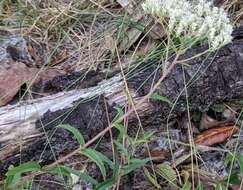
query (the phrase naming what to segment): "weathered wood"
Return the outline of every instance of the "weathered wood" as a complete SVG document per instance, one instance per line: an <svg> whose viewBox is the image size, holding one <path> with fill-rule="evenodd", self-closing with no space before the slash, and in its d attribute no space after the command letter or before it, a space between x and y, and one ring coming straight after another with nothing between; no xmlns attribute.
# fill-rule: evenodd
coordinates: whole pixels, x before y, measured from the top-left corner
<svg viewBox="0 0 243 190"><path fill-rule="evenodd" d="M1 133L0 143L8 142L9 141L14 140L18 137L24 137L35 132L35 122L43 116L47 112L53 112L64 109L74 106L74 102L83 99L90 99L98 96L104 94L108 94L113 93L119 89L122 85L121 81L121 77L117 76L109 80L105 80L100 83L95 87L85 89L68 91L69 92L62 92L49 96L41 98L20 102L15 105L10 105L0 108L0 135Z"/></svg>
<svg viewBox="0 0 243 190"><path fill-rule="evenodd" d="M0 108L0 142L1 146L0 153L0 172L5 171L9 164L18 164L19 160L26 161L34 159L44 163L52 162L57 157L65 150L70 152L76 145L72 137L67 131L58 129L56 132L54 127L60 123L67 123L79 129L86 139L89 139L103 129L108 125L107 114L111 120L114 116L114 106L118 105L122 106L128 103L124 89L123 78L119 74L97 84L97 86L74 91L62 92L42 98L22 102L16 105L11 105ZM243 45L242 28L235 35L235 39L233 43L226 46L217 52L212 54L207 54L186 62L188 66L181 64L176 65L172 71L159 87L156 92L162 96L164 96L175 102L174 113L183 112L187 109L187 99L191 110L198 110L205 111L214 103L220 102L237 98L243 97ZM128 85L132 95L136 100L146 95L150 90L152 86L161 77L162 73L161 69L158 69L158 62L150 63L150 67L138 73L133 77L128 80ZM171 111L171 107L167 103L150 101L138 106L139 115L143 118L151 117L147 121L152 121L153 117L158 118L162 117L166 118ZM207 46L200 46L200 47L188 50L185 54L180 57L180 60L188 59L206 50ZM19 154L19 147L21 147L21 154Z"/></svg>

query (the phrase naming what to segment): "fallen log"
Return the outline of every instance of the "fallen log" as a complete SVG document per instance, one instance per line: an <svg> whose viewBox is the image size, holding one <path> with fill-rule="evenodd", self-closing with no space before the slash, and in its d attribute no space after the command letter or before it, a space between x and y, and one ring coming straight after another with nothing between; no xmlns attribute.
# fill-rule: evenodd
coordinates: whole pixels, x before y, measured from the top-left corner
<svg viewBox="0 0 243 190"><path fill-rule="evenodd" d="M120 106L121 107L129 103L124 87L123 78L119 73L109 79L99 82L96 86L62 92L42 98L20 102L18 104L5 106L0 108L0 173L4 172L10 164L16 164L30 160L39 160L43 165L52 162L62 154L72 150L77 146L72 136L67 131L60 129L56 130L55 126L61 123L69 124L77 128L88 139L103 130L113 118L116 113L114 106ZM206 54L191 60L186 61L186 64L177 64L161 84L156 91L159 95L166 97L174 103L173 110L167 102L147 101L142 105L138 105L138 112L141 118L151 122L156 118L165 118L171 113L180 113L186 111L189 102L189 110L195 110L206 111L212 104L243 97L243 37L242 28L235 31L235 40L215 53ZM127 81L130 92L135 102L145 96L150 91L152 86L162 75L162 70L157 62L148 61L146 69L136 73L131 77ZM189 50L179 58L181 60L186 60L206 50L208 46L202 46Z"/></svg>

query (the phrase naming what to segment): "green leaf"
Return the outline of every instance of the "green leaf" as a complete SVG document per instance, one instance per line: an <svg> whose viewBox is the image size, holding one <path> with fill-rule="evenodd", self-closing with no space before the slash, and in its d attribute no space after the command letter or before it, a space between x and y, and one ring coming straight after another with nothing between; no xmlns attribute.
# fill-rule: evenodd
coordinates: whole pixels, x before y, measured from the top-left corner
<svg viewBox="0 0 243 190"><path fill-rule="evenodd" d="M77 140L81 147L83 147L85 143L85 141L82 135L79 131L79 130L74 127L73 127L68 124L61 124L56 127L58 128L62 128L67 130L73 134Z"/></svg>
<svg viewBox="0 0 243 190"><path fill-rule="evenodd" d="M234 158L234 156L233 155L228 153L225 158L224 160L224 164L227 168L228 166Z"/></svg>
<svg viewBox="0 0 243 190"><path fill-rule="evenodd" d="M56 166L56 167L45 170L49 173L54 174L60 174L64 176L70 177L71 173L70 172L66 167L67 166Z"/></svg>
<svg viewBox="0 0 243 190"><path fill-rule="evenodd" d="M91 177L87 174L84 172L78 171L66 166L56 166L56 167L48 169L47 171L52 174L62 174L62 175L70 177L71 174L73 174L77 176L82 180L87 181L85 182L90 182L92 184L96 184L98 183L95 179Z"/></svg>
<svg viewBox="0 0 243 190"><path fill-rule="evenodd" d="M170 165L162 163L163 164L159 164L157 167L157 170L156 170L159 175L163 178L170 183L172 183L172 185L177 178L176 172L174 170Z"/></svg>
<svg viewBox="0 0 243 190"><path fill-rule="evenodd" d="M156 100L157 100L168 103L170 106L174 104L166 97L160 95L156 93L153 93L150 97L151 99Z"/></svg>
<svg viewBox="0 0 243 190"><path fill-rule="evenodd" d="M6 174L6 178L4 182L6 188L7 186L13 185L18 182L21 178L22 174L29 172L31 172L40 171L41 169L40 165L36 162L32 161L30 162L24 163L16 167L10 167Z"/></svg>
<svg viewBox="0 0 243 190"><path fill-rule="evenodd" d="M109 179L106 180L96 185L95 190L106 190L110 188L108 187L110 187L117 183L117 180L120 175L120 167L119 163L115 163L113 170L113 176Z"/></svg>
<svg viewBox="0 0 243 190"><path fill-rule="evenodd" d="M28 172L38 171L42 168L40 166L37 162L33 161L29 161L31 162L24 163L16 167L10 168L6 174L6 176L16 175L17 174L22 174Z"/></svg>
<svg viewBox="0 0 243 190"><path fill-rule="evenodd" d="M184 184L182 188L182 190L191 190L191 186L192 186L190 182L187 180Z"/></svg>
<svg viewBox="0 0 243 190"><path fill-rule="evenodd" d="M23 186L23 188L24 190L28 190L32 188L33 184L33 180L27 180Z"/></svg>
<svg viewBox="0 0 243 190"><path fill-rule="evenodd" d="M192 114L192 118L194 122L200 122L201 120L202 113L200 112L193 112Z"/></svg>
<svg viewBox="0 0 243 190"><path fill-rule="evenodd" d="M183 170L181 173L184 179L184 183L185 182L182 188L182 190L191 190L191 186L192 186L190 181L189 180L190 175L188 171Z"/></svg>
<svg viewBox="0 0 243 190"><path fill-rule="evenodd" d="M229 189L222 184L218 183L215 188L215 190L227 190Z"/></svg>
<svg viewBox="0 0 243 190"><path fill-rule="evenodd" d="M90 159L94 162L96 163L96 164L99 168L101 172L104 179L106 178L106 173L105 166L103 162L103 158L99 155L102 153L100 153L95 150L88 148L86 149L84 149L80 152L84 155Z"/></svg>
<svg viewBox="0 0 243 190"><path fill-rule="evenodd" d="M199 182L197 186L196 190L204 190L203 185L199 180Z"/></svg>
<svg viewBox="0 0 243 190"><path fill-rule="evenodd" d="M155 132L147 132L144 134L135 141L132 142L134 146L137 146L145 143L149 141L149 139L153 136Z"/></svg>
<svg viewBox="0 0 243 190"><path fill-rule="evenodd" d="M144 174L148 181L154 186L158 189L161 189L161 187L157 181L157 179L151 174L150 173L147 168L144 167Z"/></svg>
<svg viewBox="0 0 243 190"><path fill-rule="evenodd" d="M238 176L238 172L236 171L232 171L229 177L228 175L228 178L230 178L225 180L229 181L230 185L231 184L239 185L241 182L241 181Z"/></svg>
<svg viewBox="0 0 243 190"><path fill-rule="evenodd" d="M239 162L240 170L241 174L243 174L243 155L239 155L238 162Z"/></svg>
<svg viewBox="0 0 243 190"><path fill-rule="evenodd" d="M119 131L122 136L127 136L125 130L124 126L123 125L118 123L114 123L114 127L119 130Z"/></svg>
<svg viewBox="0 0 243 190"><path fill-rule="evenodd" d="M117 121L124 113L122 109L118 107L115 107L115 108L117 112L117 113L112 122L112 123L116 123Z"/></svg>
<svg viewBox="0 0 243 190"><path fill-rule="evenodd" d="M124 154L127 160L128 159L130 158L130 157L129 153L127 149L127 148L124 147L121 143L116 140L114 140L114 142L116 150L117 150Z"/></svg>
<svg viewBox="0 0 243 190"><path fill-rule="evenodd" d="M20 181L21 177L21 174L17 174L15 175L7 176L5 180L4 181L4 186L6 190L8 186L9 187L13 185L19 181Z"/></svg>
<svg viewBox="0 0 243 190"><path fill-rule="evenodd" d="M215 104L211 106L211 109L216 112L220 113L224 111L225 109L225 105L223 104Z"/></svg>
<svg viewBox="0 0 243 190"><path fill-rule="evenodd" d="M128 165L124 166L123 169L123 173L121 174L126 175L138 168L142 167L143 166L149 161L150 161L149 157L148 159L141 159L143 160L137 159L131 159Z"/></svg>
<svg viewBox="0 0 243 190"><path fill-rule="evenodd" d="M175 166L177 166L181 164L189 158L192 156L189 154L185 154L187 155L184 155L178 158L177 159L175 162Z"/></svg>
<svg viewBox="0 0 243 190"><path fill-rule="evenodd" d="M99 183L95 189L96 190L106 190L113 185L116 184L117 181L116 178L111 178L113 179L108 179L101 183Z"/></svg>
<svg viewBox="0 0 243 190"><path fill-rule="evenodd" d="M107 163L112 170L114 169L114 165L112 161L107 157L103 154L97 151L96 152L102 160L103 162Z"/></svg>

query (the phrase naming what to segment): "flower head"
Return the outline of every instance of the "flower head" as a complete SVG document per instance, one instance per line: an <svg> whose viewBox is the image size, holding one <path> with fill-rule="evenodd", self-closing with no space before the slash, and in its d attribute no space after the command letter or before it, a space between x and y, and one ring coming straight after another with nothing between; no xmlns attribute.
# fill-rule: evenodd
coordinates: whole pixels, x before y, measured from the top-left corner
<svg viewBox="0 0 243 190"><path fill-rule="evenodd" d="M214 7L212 1L202 0L190 0L192 1L184 0L146 0L143 6L145 12L153 15L158 17L162 19L169 18L168 25L169 30L175 30L176 35L180 36L184 35L188 35L202 39L207 38L209 43L213 49L217 49L222 46L232 41L232 35L233 28L227 15L223 8Z"/></svg>

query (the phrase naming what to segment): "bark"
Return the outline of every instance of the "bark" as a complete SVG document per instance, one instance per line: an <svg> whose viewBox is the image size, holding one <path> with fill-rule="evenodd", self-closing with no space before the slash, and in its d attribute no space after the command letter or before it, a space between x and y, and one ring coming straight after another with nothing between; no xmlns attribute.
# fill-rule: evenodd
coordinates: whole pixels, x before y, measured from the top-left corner
<svg viewBox="0 0 243 190"><path fill-rule="evenodd" d="M65 92L61 92L42 98L25 101L15 105L10 105L0 108L0 161L0 173L4 172L10 164L17 165L20 161L39 160L43 165L52 162L61 155L73 150L77 145L71 134L64 130L55 128L59 123L69 124L79 129L87 140L104 129L108 124L108 118L111 122L116 113L114 107L127 105L128 101L124 92L124 86L123 79L119 73L109 79L93 83L90 88L87 81L84 89L76 89ZM190 110L206 111L212 104L243 97L243 29L241 28L234 32L235 39L232 43L222 48L218 52L204 55L188 61L184 64L178 64L166 78L159 87L156 92L160 95L166 97L175 103L172 110L168 103L156 101L145 102L138 110L141 119L148 122L162 118L167 118L169 113L177 114L185 111L189 105ZM158 62L149 61L143 64L143 69L137 69L135 74L129 74L128 85L131 94L134 98L136 102L150 91L152 86L161 77L162 73ZM201 46L189 50L179 58L182 60L192 57L206 50L208 46ZM61 87L57 90L62 90L71 81L66 79L71 77L64 76L65 81L61 76L49 83L49 87L58 86L57 81L61 81ZM131 120L134 120L135 116L130 116ZM92 80L92 78L87 78L86 81Z"/></svg>

